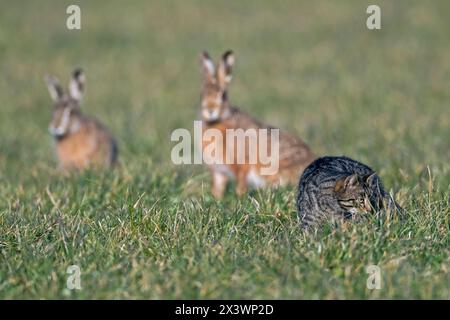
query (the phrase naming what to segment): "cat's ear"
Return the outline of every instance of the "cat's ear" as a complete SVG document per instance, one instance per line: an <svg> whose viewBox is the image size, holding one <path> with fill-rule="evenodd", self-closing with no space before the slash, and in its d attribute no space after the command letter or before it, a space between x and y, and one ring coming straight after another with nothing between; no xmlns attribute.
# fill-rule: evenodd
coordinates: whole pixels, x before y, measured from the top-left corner
<svg viewBox="0 0 450 320"><path fill-rule="evenodd" d="M335 192L341 192L345 190L349 189L358 185L359 183L359 178L357 174L353 174L348 176L340 178L336 182L334 189Z"/></svg>
<svg viewBox="0 0 450 320"><path fill-rule="evenodd" d="M373 173L365 175L363 178L363 182L367 184L368 185L373 185L373 183L377 181L376 180L377 177L375 172L373 172Z"/></svg>
<svg viewBox="0 0 450 320"><path fill-rule="evenodd" d="M217 77L219 82L220 87L224 90L226 89L231 81L232 77L232 68L234 64L235 60L233 51L231 50L227 50L222 56L221 60L220 60L218 69L217 73Z"/></svg>
<svg viewBox="0 0 450 320"><path fill-rule="evenodd" d="M85 81L86 83L84 72L80 68L76 69L75 69L72 75L72 78L69 84L69 93L72 99L73 99L79 102L81 101L84 95L85 87Z"/></svg>
<svg viewBox="0 0 450 320"><path fill-rule="evenodd" d="M202 66L204 78L206 82L215 83L216 79L215 78L215 67L213 62L208 53L209 52L203 51L200 55L200 61Z"/></svg>
<svg viewBox="0 0 450 320"><path fill-rule="evenodd" d="M376 193L379 197L383 197L385 193L383 190L379 177L377 176L375 172L374 173L368 174L364 176L363 176L362 180L365 185L369 187L372 191L372 192L376 192Z"/></svg>

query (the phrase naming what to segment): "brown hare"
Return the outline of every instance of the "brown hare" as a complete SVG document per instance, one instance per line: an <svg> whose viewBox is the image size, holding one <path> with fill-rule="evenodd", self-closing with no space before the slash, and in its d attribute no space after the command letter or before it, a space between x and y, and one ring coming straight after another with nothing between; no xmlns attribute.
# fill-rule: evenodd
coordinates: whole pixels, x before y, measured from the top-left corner
<svg viewBox="0 0 450 320"><path fill-rule="evenodd" d="M233 130L264 129L270 132L275 128L259 122L237 108L230 105L227 90L232 77L231 71L235 59L232 51L226 51L221 58L216 68L208 53L204 51L201 55L201 61L203 69L204 79L203 89L201 97L201 113L203 132L208 129L216 129L222 132L222 142L219 147L224 158L236 160L236 154L240 151L245 153L247 161L249 155L260 154L261 148L270 148L271 142L269 138L265 139L258 136L256 143L251 144L244 141L233 143L227 137L227 131ZM262 170L264 167L259 156L254 163L235 161L209 164L213 176L212 193L216 198L222 198L227 184L230 179L237 179L236 194L241 195L247 192L249 186L255 188L270 186L296 185L303 170L316 158L308 146L300 139L295 136L280 130L278 138L278 170L271 174L263 174ZM205 150L211 143L211 139L205 139L204 134L201 143L203 157L205 157ZM240 144L245 150L237 150Z"/></svg>
<svg viewBox="0 0 450 320"><path fill-rule="evenodd" d="M94 167L110 167L115 165L117 161L118 151L117 145L114 139L106 128L100 123L96 119L83 115L80 109L80 103L83 97L85 85L85 76L81 69L77 69L73 73L69 86L67 95L57 79L52 76L46 76L45 79L50 94L54 102L53 116L49 127L49 131L56 141L56 151L60 168L64 170L81 170Z"/></svg>

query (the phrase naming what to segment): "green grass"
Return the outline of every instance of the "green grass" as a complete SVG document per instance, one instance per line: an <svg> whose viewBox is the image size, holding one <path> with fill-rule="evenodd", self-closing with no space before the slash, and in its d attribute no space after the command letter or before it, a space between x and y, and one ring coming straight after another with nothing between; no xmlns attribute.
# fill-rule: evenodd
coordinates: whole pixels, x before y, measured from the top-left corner
<svg viewBox="0 0 450 320"><path fill-rule="evenodd" d="M357 1L286 1L281 5L271 1L114 1L80 1L82 12L82 31L67 31L65 8L74 1L0 1L0 298L152 298L284 298L288 299L403 298L450 298L450 244L449 227L450 159L450 26L448 1L377 1L382 10L382 30L370 31L365 28L366 3ZM307 235L298 230L295 203L296 189L262 190L237 199L231 188L220 203L211 197L209 172L201 166L174 166L170 160L170 132L180 127L191 129L198 114L201 77L197 54L207 48L215 57L230 47L236 52L236 65L230 95L232 102L259 118L301 135L319 155L347 155L374 167L408 213L405 221L370 219ZM51 103L43 81L44 73L53 73L66 82L73 67L82 66L87 74L87 92L83 111L97 117L110 127L119 141L122 170L113 172L87 172L66 177L58 172L47 127L51 116ZM366 265L377 264L382 272L382 290L366 289ZM81 291L66 290L67 266L81 266Z"/></svg>

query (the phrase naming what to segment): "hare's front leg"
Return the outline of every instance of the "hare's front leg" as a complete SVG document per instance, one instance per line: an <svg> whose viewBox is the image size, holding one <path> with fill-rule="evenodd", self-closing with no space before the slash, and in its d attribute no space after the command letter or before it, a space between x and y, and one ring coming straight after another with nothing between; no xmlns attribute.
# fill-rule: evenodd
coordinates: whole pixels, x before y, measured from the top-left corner
<svg viewBox="0 0 450 320"><path fill-rule="evenodd" d="M228 176L224 173L217 171L212 171L213 183L212 189L212 193L215 198L220 199L223 197L226 187L228 180Z"/></svg>

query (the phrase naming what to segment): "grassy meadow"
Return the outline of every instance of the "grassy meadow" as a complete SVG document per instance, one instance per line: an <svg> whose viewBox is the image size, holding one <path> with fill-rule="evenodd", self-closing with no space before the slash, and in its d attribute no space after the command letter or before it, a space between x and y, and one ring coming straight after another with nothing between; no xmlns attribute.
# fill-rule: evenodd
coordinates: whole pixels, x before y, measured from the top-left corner
<svg viewBox="0 0 450 320"><path fill-rule="evenodd" d="M381 8L381 30L371 31L366 28L366 1L172 1L0 1L0 299L294 299L450 299L450 36L450 1L376 1ZM193 129L193 121L199 118L199 99L202 77L198 56L206 48L216 60L225 49L235 50L236 64L229 94L231 102L264 121L298 134L320 155L347 155L376 169L387 188L408 212L405 221L372 218L307 235L298 229L295 201L296 188L253 191L241 198L235 197L232 184L221 202L210 196L210 176L206 168L198 165L175 166L170 159L172 130L179 128ZM120 150L121 170L66 175L59 173L48 128L53 106L43 79L45 73L55 74L65 85L73 68L82 66L87 76L87 91L82 107L85 113L101 119L117 137ZM72 32L66 28L66 6L75 3L81 6L82 30ZM369 291L366 286L368 265L380 266L383 288ZM66 269L73 264L81 268L81 290L68 290Z"/></svg>

